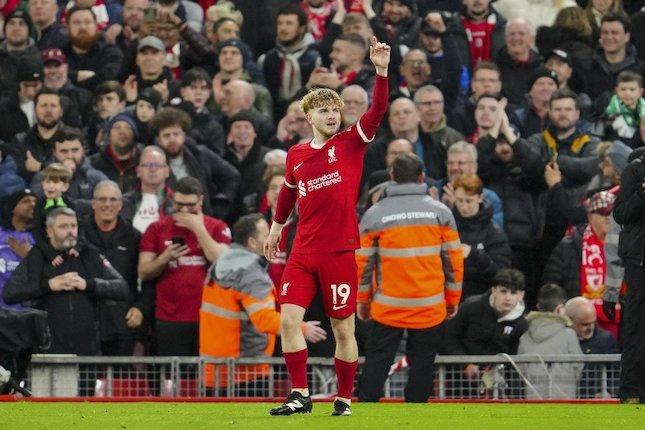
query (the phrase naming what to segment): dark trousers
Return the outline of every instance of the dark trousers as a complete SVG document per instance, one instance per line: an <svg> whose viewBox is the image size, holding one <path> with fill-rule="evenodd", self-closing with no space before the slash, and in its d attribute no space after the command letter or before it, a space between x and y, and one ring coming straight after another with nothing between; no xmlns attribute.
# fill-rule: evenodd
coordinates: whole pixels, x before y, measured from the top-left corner
<svg viewBox="0 0 645 430"><path fill-rule="evenodd" d="M619 394L621 399L632 398L640 398L645 401L645 275L641 266L632 262L625 261L625 280L627 284L627 291L622 312L623 324L621 335L622 350L621 361L621 378Z"/></svg>
<svg viewBox="0 0 645 430"><path fill-rule="evenodd" d="M159 320L155 320L155 325L153 335L153 352L155 356L197 356L199 353L199 324L188 322L174 322ZM166 367L165 371L153 365L153 376L152 388L154 395L158 394L161 380L170 377L170 369ZM194 379L197 375L197 367L194 365L182 365L179 369L181 379Z"/></svg>
<svg viewBox="0 0 645 430"><path fill-rule="evenodd" d="M408 382L404 392L406 402L426 402L432 392L434 380L434 361L437 353L442 345L444 336L444 324L426 329L405 329L387 326L372 320L372 329L366 345L366 357L358 387L357 394L360 401L371 402L377 402L384 394L384 384L388 376L388 372L393 362L399 345L406 330L408 335L406 347L406 353L409 364Z"/></svg>
<svg viewBox="0 0 645 430"><path fill-rule="evenodd" d="M199 324L190 322L173 322L160 320L156 320L154 332L154 350L156 356L197 356L199 353Z"/></svg>

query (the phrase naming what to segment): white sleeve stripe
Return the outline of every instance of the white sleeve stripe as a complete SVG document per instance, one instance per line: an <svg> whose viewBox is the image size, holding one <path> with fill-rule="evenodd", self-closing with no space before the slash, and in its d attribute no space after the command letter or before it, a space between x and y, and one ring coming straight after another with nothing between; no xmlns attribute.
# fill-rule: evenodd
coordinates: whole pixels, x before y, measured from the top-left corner
<svg viewBox="0 0 645 430"><path fill-rule="evenodd" d="M296 185L293 185L288 182L285 179L284 183L286 186L293 189L294 188L296 188Z"/></svg>
<svg viewBox="0 0 645 430"><path fill-rule="evenodd" d="M362 139L365 143L369 143L373 141L375 137L375 136L370 139L365 135L360 125L360 120L356 123L356 127L358 132Z"/></svg>

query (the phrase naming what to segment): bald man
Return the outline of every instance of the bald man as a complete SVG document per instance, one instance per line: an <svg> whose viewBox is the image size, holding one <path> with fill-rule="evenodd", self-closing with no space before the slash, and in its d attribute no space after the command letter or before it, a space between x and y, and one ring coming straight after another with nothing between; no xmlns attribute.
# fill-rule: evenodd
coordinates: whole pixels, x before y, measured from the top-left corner
<svg viewBox="0 0 645 430"><path fill-rule="evenodd" d="M616 354L620 351L611 332L598 328L596 324L596 311L592 302L580 295L569 300L565 305L565 312L572 322L572 327L576 333L580 342L580 346L584 354ZM618 383L619 368L617 364L607 365L607 391L603 391L601 385L601 364L587 364L584 369L579 384L579 398L606 398L615 396Z"/></svg>
<svg viewBox="0 0 645 430"><path fill-rule="evenodd" d="M275 132L275 127L269 119L254 109L255 95L255 91L253 87L249 82L237 79L229 81L223 88L222 95L217 99L222 115L221 124L224 129L228 129L229 119L243 111L248 111L252 112L257 128L257 133L262 144L265 144Z"/></svg>

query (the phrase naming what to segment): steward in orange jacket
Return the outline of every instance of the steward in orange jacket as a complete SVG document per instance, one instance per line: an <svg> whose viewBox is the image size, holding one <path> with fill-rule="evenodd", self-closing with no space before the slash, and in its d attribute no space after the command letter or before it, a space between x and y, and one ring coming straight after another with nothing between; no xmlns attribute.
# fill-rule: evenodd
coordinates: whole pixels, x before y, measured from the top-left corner
<svg viewBox="0 0 645 430"><path fill-rule="evenodd" d="M274 287L266 269L268 264L264 258L240 244L235 243L221 255L209 270L203 292L200 314L200 357L270 357L274 350L275 338L280 328L280 315L275 309ZM234 375L234 383L237 385L268 376L270 371L269 364L237 366ZM212 388L224 388L228 386L226 366L219 366L216 373L213 365L206 365L206 386Z"/></svg>
<svg viewBox="0 0 645 430"><path fill-rule="evenodd" d="M268 264L263 255L263 246L269 234L269 226L261 214L250 214L240 218L233 227L234 244L224 251L208 271L203 292L200 313L200 357L263 358L271 357L275 344L275 338L280 332L280 314L276 310L275 289L267 271ZM230 382L236 386L235 396L268 396L268 377L271 369L268 364L236 366L232 381L228 380L227 366L205 365L206 386L218 390L228 387ZM303 335L308 342L314 343L327 338L318 321L309 321L302 324Z"/></svg>
<svg viewBox="0 0 645 430"><path fill-rule="evenodd" d="M385 198L370 208L360 222L361 249L356 252L359 271L358 315L365 320L371 316L373 329L366 348L366 361L358 390L360 401L378 401L383 393L383 387L404 331L408 332L407 353L410 370L405 396L406 401L425 402L429 397L433 383L433 367L435 356L443 340L443 321L455 315L460 299L464 268L462 249L452 212L444 205L428 196L421 161L415 154L402 154L394 160L391 176L395 183L385 189Z"/></svg>

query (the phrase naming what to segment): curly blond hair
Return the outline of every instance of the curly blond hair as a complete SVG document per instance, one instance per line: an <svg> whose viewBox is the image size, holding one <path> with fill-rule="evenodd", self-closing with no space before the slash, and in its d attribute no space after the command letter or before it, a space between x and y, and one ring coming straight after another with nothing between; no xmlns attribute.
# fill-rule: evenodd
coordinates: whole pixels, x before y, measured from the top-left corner
<svg viewBox="0 0 645 430"><path fill-rule="evenodd" d="M303 112L307 113L312 109L329 106L341 108L344 106L344 101L336 91L326 88L317 88L312 90L301 99L300 106Z"/></svg>

